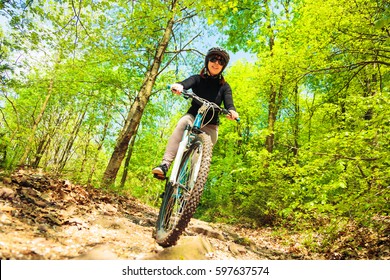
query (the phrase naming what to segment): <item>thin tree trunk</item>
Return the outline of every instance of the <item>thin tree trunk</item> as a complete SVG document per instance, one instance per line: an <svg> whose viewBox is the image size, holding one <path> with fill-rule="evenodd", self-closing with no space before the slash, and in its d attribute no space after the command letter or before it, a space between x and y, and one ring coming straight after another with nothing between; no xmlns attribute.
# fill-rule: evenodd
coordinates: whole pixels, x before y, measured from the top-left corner
<svg viewBox="0 0 390 280"><path fill-rule="evenodd" d="M32 163L33 168L38 168L40 162L45 152L51 141L50 131L49 133L48 131L43 139L42 138L38 146L37 150L33 164Z"/></svg>
<svg viewBox="0 0 390 280"><path fill-rule="evenodd" d="M162 62L162 59L169 42L172 33L174 22L173 16L168 22L163 36L159 44L152 64L146 75L139 92L130 110L126 119L125 124L117 140L113 153L104 173L102 181L103 186L109 186L114 184L116 177L127 151L130 140L133 136L140 121L146 105L151 95L153 86L159 73L159 69ZM177 1L174 1L172 11L177 3Z"/></svg>
<svg viewBox="0 0 390 280"><path fill-rule="evenodd" d="M122 176L121 180L120 187L123 188L125 184L127 178L129 167L130 162L133 150L135 139L136 134L134 134L130 142L129 147L126 158L125 162Z"/></svg>
<svg viewBox="0 0 390 280"><path fill-rule="evenodd" d="M49 88L48 93L44 102L42 105L41 110L34 122L34 124L30 134L26 148L24 153L22 157L19 162L20 165L24 165L30 152L32 148L32 144L35 133L40 122L41 121L46 109L47 105L52 94L53 88L53 80L50 80Z"/></svg>
<svg viewBox="0 0 390 280"><path fill-rule="evenodd" d="M273 85L271 85L270 90L270 97L268 107L268 129L269 133L266 137L266 143L265 141L266 148L268 152L272 153L274 145L274 133L276 117L277 114L276 109L276 92Z"/></svg>
<svg viewBox="0 0 390 280"><path fill-rule="evenodd" d="M80 173L83 173L84 171L85 164L87 163L88 157L88 153L89 155L88 150L90 145L91 139L90 135L90 131L89 130L88 136L88 140L87 140L85 145L83 157L80 170Z"/></svg>
<svg viewBox="0 0 390 280"><path fill-rule="evenodd" d="M59 114L54 122L53 121L49 121L50 129L50 140L47 148L45 160L42 164L43 168L47 169L50 161L53 166L54 164L54 169L58 170L57 164L61 146L61 142L60 140L54 141L57 131L60 127L66 127L69 122L69 118L67 116L66 118L61 114ZM62 135L61 138L62 140Z"/></svg>
<svg viewBox="0 0 390 280"><path fill-rule="evenodd" d="M294 106L295 112L293 128L294 141L294 145L293 150L294 157L296 157L298 156L299 146L299 136L300 128L299 130L300 118L300 111L299 96L298 85L296 85L294 91L295 97L295 102Z"/></svg>
<svg viewBox="0 0 390 280"><path fill-rule="evenodd" d="M120 187L123 188L127 178L130 162L132 154L138 127L137 127L136 131L132 137L130 143L127 154L124 166L123 174L122 175Z"/></svg>
<svg viewBox="0 0 390 280"><path fill-rule="evenodd" d="M268 152L272 153L274 145L274 135L275 123L277 114L276 109L276 97L277 93L276 92L275 85L271 83L270 87L268 109L268 135L266 136L265 145ZM266 13L266 20L269 22L267 27L269 36L269 40L268 44L269 44L270 57L273 58L273 51L275 42L275 38L273 29L271 21L271 13L268 1L265 1Z"/></svg>
<svg viewBox="0 0 390 280"><path fill-rule="evenodd" d="M74 127L70 137L67 142L66 146L62 154L61 158L59 162L59 167L58 171L62 171L70 157L70 153L71 149L73 146L74 142L78 135L78 133L84 120L87 111L88 105L86 105L84 110L82 114L79 117Z"/></svg>
<svg viewBox="0 0 390 280"><path fill-rule="evenodd" d="M97 150L94 156L94 161L93 159L92 167L90 173L88 177L88 184L91 184L92 180L94 174L96 169L97 161L101 149L102 149L105 139L106 138L109 125L109 122L106 117L106 121L104 127L104 128L100 142L99 142Z"/></svg>

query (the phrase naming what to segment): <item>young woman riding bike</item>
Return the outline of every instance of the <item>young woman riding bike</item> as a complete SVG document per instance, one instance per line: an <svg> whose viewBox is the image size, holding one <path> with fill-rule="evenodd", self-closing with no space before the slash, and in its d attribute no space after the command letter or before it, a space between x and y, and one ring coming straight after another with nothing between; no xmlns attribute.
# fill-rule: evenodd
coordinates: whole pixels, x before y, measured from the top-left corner
<svg viewBox="0 0 390 280"><path fill-rule="evenodd" d="M173 84L171 87L172 92L179 95L185 90L191 89L198 96L218 105L224 104L224 108L228 110L230 114L226 115L229 119L234 120L238 119L239 117L233 102L232 90L230 86L225 80L222 74L230 59L230 57L226 50L218 47L212 47L207 53L205 60L205 65L202 69L199 75L193 75L181 82ZM168 142L161 164L152 170L154 177L161 180L165 179L170 166L176 155L183 131L187 125L193 122L200 106L194 99L191 106L187 112L179 121ZM214 146L217 141L218 135L219 114L215 114L211 110L204 120L201 130L208 134Z"/></svg>

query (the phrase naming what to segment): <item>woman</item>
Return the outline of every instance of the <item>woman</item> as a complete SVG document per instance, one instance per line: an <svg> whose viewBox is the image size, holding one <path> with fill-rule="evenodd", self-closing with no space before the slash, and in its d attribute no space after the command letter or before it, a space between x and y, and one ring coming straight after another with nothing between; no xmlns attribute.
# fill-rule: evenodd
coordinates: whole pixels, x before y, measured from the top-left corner
<svg viewBox="0 0 390 280"><path fill-rule="evenodd" d="M225 69L230 59L229 55L224 49L217 47L213 47L208 52L205 58L205 66L199 75L194 75L179 83L174 84L170 87L173 93L180 95L183 89L191 89L197 95L220 106L223 101L225 107L231 114L226 116L233 121L239 117L234 105L233 101L231 88L222 75L223 70ZM186 125L191 123L194 119L200 106L192 100L191 106L187 112L179 121L173 133L169 139L162 162L159 166L155 167L152 171L156 179L164 180L170 166L176 155L183 131ZM219 115L209 111L204 121L206 125L200 129L209 135L214 146L217 141L218 135Z"/></svg>

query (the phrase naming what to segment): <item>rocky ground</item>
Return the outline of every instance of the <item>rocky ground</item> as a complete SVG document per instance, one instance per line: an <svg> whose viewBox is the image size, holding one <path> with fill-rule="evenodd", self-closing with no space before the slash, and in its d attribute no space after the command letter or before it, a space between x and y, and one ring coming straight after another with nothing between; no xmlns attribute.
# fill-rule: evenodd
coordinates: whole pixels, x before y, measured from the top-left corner
<svg viewBox="0 0 390 280"><path fill-rule="evenodd" d="M301 238L292 234L283 237L275 235L270 228L252 229L222 224L212 224L193 219L188 228L176 246L165 249L157 245L153 237L154 228L157 217L157 210L143 204L131 197L122 196L87 186L81 186L37 171L21 170L9 176L3 176L0 186L0 259L49 260L80 259L207 259L216 260L303 259L326 259L330 256L310 253L300 242ZM387 250L381 258L386 260Z"/></svg>

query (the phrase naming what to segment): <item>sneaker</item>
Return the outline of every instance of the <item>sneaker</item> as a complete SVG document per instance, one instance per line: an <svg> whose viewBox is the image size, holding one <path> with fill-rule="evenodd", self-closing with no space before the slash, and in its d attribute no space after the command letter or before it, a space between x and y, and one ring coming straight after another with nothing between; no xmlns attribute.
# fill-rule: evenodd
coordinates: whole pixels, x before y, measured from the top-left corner
<svg viewBox="0 0 390 280"><path fill-rule="evenodd" d="M159 179L160 180L164 180L166 179L166 175L168 170L168 166L165 164L161 164L153 169L152 172L155 178Z"/></svg>

